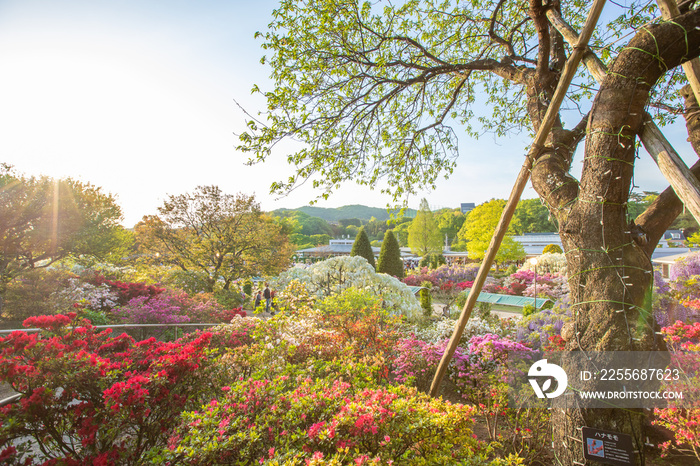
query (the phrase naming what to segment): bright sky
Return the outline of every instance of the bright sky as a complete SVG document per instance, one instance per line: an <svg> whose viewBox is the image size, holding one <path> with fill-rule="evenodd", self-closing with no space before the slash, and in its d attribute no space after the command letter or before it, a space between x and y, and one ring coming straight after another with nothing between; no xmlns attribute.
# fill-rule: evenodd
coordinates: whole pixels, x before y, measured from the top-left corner
<svg viewBox="0 0 700 466"><path fill-rule="evenodd" d="M264 165L245 167L246 156L236 151L234 132L240 132L245 118L233 99L253 111L263 108L264 102L249 93L254 83L266 89L268 70L258 62L263 53L253 33L265 30L276 1L208 0L0 0L0 162L12 163L20 173L58 177L70 176L93 184L115 195L124 213L124 226L131 227L146 214L154 214L166 197L191 191L198 185L217 185L227 193L255 193L264 210L305 206L316 194L305 186L283 199L268 194L270 181L285 179L293 172L281 153ZM481 203L493 197L507 198L520 167L529 137L525 136L501 142L486 136L476 142L462 137L458 168L449 180L441 182L436 191L409 198L409 206L416 208L421 197L426 197L433 208L458 207L461 202ZM319 201L318 206L333 207L356 203L383 208L391 199L350 182L326 201ZM643 190L663 190L667 185L644 152L635 182ZM687 161L694 157L680 127L666 134ZM536 197L530 187L523 197Z"/></svg>

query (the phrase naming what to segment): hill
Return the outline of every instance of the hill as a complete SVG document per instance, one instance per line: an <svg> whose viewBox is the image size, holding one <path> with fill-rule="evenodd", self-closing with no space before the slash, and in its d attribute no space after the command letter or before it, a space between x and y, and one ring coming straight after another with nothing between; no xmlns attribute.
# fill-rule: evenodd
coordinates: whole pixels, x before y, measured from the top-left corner
<svg viewBox="0 0 700 466"><path fill-rule="evenodd" d="M343 219L357 218L364 221L368 221L373 217L384 222L390 218L390 213L384 208L369 207L361 205L348 205L336 208L326 208L311 206L304 206L294 209L289 209L300 211L314 217L318 217L330 222L336 222ZM406 209L405 216L414 217L416 212L414 209Z"/></svg>

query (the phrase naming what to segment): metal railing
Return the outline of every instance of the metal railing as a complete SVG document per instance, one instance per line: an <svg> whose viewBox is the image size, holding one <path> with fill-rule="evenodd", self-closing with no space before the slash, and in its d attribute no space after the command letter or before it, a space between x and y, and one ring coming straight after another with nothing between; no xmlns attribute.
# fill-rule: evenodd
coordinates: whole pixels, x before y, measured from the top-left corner
<svg viewBox="0 0 700 466"><path fill-rule="evenodd" d="M160 328L167 327L175 327L176 340L177 338L177 332L180 327L210 327L223 324L224 323L181 323L179 324L120 324L98 325L93 326L98 329L115 328L122 328L126 329L137 328L160 327ZM21 329L1 329L0 334L8 334L17 331L21 331L29 333L41 331L41 328L23 328Z"/></svg>

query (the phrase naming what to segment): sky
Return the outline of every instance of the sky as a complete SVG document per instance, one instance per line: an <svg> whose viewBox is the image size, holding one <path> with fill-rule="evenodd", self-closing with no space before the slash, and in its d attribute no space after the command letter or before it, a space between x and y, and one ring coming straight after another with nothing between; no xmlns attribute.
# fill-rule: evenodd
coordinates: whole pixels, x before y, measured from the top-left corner
<svg viewBox="0 0 700 466"><path fill-rule="evenodd" d="M237 0L0 0L0 162L8 163L25 175L45 175L58 178L71 177L100 187L115 196L124 213L123 225L130 228L144 216L154 214L168 196L190 192L200 185L218 185L224 192L254 194L264 210L301 207L316 199L318 192L305 185L283 198L268 193L271 181L287 179L293 172L282 147L264 165L245 166L248 156L236 151L237 137L244 127L245 116L236 102L253 113L264 108L264 101L250 92L254 84L270 89L269 70L259 62L263 52L254 32L264 31L278 2L267 0L253 2ZM432 208L458 207L461 202L481 203L493 198L507 198L521 166L530 137L523 135L497 140L487 135L476 141L461 136L459 164L448 180L439 180L437 190L418 193L407 200L409 207L417 208L421 197L427 198ZM347 182L327 200L319 200L317 207L337 207L354 203L383 208L393 200L375 190ZM663 190L668 185L643 150L634 183L642 190ZM694 156L680 124L663 131L688 163ZM529 186L522 197L537 197Z"/></svg>

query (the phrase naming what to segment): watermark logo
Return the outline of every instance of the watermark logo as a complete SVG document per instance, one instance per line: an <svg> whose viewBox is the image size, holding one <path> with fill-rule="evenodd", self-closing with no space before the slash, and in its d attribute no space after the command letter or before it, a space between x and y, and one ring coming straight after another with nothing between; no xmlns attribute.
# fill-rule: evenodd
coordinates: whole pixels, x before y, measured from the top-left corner
<svg viewBox="0 0 700 466"><path fill-rule="evenodd" d="M541 359L533 364L528 371L528 379L538 398L555 398L563 394L567 387L568 381L566 372L559 366L555 364L547 363L547 359ZM556 389L551 385L554 380L556 383ZM548 391L553 389L553 392Z"/></svg>

